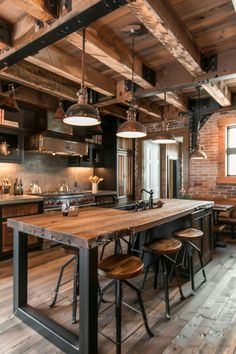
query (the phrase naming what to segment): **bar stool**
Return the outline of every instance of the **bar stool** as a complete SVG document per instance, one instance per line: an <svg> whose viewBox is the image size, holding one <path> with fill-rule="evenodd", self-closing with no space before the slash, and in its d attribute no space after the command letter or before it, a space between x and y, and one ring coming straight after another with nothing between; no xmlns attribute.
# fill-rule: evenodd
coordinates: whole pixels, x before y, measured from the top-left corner
<svg viewBox="0 0 236 354"><path fill-rule="evenodd" d="M75 261L74 271L73 278L73 290L72 311L72 324L76 323L77 303L77 297L79 293L79 249L75 247L67 245L61 245L60 248L67 254L73 255L72 258L71 258L62 265L59 275L55 290L55 294L53 299L50 305L48 306L53 307L56 303L59 292L59 289L61 285L65 284L66 283L61 284L62 279L65 268L74 261Z"/></svg>
<svg viewBox="0 0 236 354"><path fill-rule="evenodd" d="M202 240L203 234L202 230L191 228L187 228L174 232L174 236L183 242L183 256L182 260L181 265L183 269L187 269L189 265L189 275L191 283L192 292L194 295L195 287L194 279L193 260L193 254L196 250L200 261L201 268L200 268L199 272L202 271L203 276L204 280L203 281L199 286L203 283L206 282L206 276L202 258L201 251L193 242L194 241L198 240Z"/></svg>
<svg viewBox="0 0 236 354"><path fill-rule="evenodd" d="M116 254L105 258L99 261L98 267L98 271L100 275L113 279L115 283L115 301L116 329L116 353L119 354L121 353L121 345L122 341L121 334L121 315L122 307L121 309L122 301L122 282L136 292L145 327L147 332L150 336L154 336L149 327L143 303L140 289L133 284L127 280L136 276L141 273L144 265L141 259L137 257L129 255L123 254ZM102 297L103 289L101 289L100 297Z"/></svg>
<svg viewBox="0 0 236 354"><path fill-rule="evenodd" d="M154 254L156 257L147 265L141 289L143 289L147 276L150 266L156 264L155 270L154 283L154 288L158 287L157 286L157 279L158 273L161 269L162 280L163 280L165 296L166 316L167 319L170 319L169 288L169 278L171 277L173 270L175 270L176 278L181 298L181 300L185 299L182 289L179 275L177 267L176 261L168 256L173 255L177 255L183 244L180 241L173 238L167 239L168 238L162 239L158 239L153 242L148 244L144 244L144 249L143 247L144 252L148 252ZM171 270L168 275L167 265L169 262L171 266Z"/></svg>

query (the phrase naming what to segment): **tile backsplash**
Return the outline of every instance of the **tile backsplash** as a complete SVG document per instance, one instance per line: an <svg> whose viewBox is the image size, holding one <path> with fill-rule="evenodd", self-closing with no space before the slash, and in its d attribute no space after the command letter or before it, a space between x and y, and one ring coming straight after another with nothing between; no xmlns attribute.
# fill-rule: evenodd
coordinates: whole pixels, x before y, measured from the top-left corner
<svg viewBox="0 0 236 354"><path fill-rule="evenodd" d="M24 161L22 164L10 163L0 163L0 184L4 178L8 178L12 184L11 195L13 192L13 186L15 178L22 179L24 188L24 192L28 192L31 181L37 181L43 192L44 191L52 191L57 190L59 183L64 179L70 190L91 190L91 184L88 180L89 176L93 174L93 168L77 167L68 167L68 159L65 157L43 155L32 153L25 153Z"/></svg>

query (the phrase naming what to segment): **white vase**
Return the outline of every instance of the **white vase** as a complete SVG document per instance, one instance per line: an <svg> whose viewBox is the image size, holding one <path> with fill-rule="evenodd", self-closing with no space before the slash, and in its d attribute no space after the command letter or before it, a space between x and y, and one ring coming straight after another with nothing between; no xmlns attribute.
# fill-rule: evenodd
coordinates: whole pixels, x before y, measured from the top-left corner
<svg viewBox="0 0 236 354"><path fill-rule="evenodd" d="M98 184L96 183L92 183L92 193L95 194L98 192Z"/></svg>

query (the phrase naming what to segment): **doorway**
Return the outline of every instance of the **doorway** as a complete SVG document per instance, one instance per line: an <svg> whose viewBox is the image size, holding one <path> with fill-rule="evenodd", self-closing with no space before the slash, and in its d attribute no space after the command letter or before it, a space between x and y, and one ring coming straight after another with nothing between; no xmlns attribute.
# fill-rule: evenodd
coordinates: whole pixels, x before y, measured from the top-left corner
<svg viewBox="0 0 236 354"><path fill-rule="evenodd" d="M167 198L176 198L178 197L179 185L179 162L177 159L173 159L169 157L168 156L167 163Z"/></svg>

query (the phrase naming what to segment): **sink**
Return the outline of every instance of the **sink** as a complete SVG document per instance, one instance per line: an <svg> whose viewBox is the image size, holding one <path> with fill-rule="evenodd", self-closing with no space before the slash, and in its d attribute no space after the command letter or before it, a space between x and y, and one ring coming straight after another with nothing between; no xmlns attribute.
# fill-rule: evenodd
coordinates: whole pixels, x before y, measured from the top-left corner
<svg viewBox="0 0 236 354"><path fill-rule="evenodd" d="M127 210L127 211L131 210L135 210L135 204L130 204L126 205L123 205L114 207L114 209L123 210Z"/></svg>

